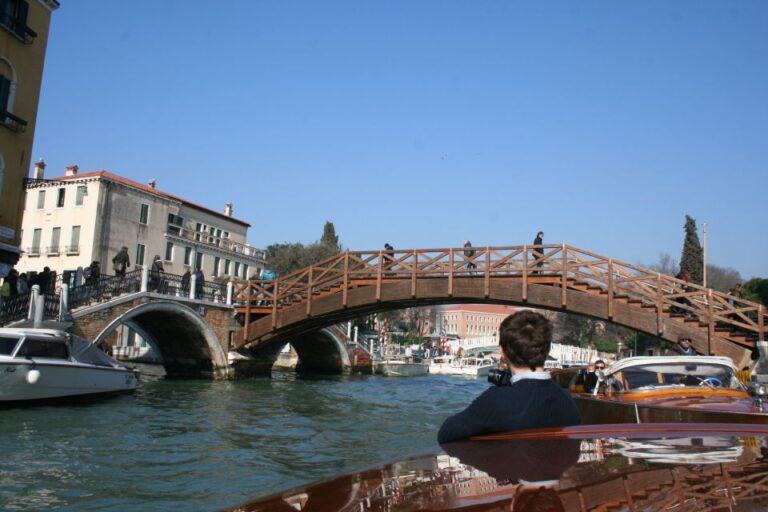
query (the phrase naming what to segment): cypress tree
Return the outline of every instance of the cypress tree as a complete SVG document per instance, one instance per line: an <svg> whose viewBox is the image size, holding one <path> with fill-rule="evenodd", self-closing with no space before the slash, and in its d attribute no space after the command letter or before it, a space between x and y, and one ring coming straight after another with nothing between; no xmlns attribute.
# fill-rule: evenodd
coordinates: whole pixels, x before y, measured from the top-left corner
<svg viewBox="0 0 768 512"><path fill-rule="evenodd" d="M681 272L687 272L692 282L696 284L702 284L703 280L703 250L697 232L696 223L694 219L686 214L685 231L685 239L681 258L680 267Z"/></svg>
<svg viewBox="0 0 768 512"><path fill-rule="evenodd" d="M339 246L338 235L336 235L335 228L332 222L328 221L324 224L323 234L320 241L321 244L334 248L338 251Z"/></svg>

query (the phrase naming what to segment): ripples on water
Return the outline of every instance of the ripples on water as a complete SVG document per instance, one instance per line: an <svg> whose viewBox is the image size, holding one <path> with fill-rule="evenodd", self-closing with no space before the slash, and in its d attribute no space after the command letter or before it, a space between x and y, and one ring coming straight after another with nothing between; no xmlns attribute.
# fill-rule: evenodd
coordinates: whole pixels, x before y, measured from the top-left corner
<svg viewBox="0 0 768 512"><path fill-rule="evenodd" d="M398 379L373 376L298 378L291 374L274 374L274 378L232 382L186 381L145 382L135 394L87 404L0 410L0 510L26 510L119 511L214 510L315 480L364 467L435 446L437 429L446 416L460 410L488 386L483 379L431 376Z"/></svg>

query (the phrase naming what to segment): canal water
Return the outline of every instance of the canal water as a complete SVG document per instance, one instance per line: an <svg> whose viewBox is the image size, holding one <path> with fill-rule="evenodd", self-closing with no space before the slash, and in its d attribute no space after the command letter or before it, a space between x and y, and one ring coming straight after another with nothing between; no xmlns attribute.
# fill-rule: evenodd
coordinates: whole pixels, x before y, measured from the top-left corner
<svg viewBox="0 0 768 512"><path fill-rule="evenodd" d="M304 377L275 373L274 378L231 382L157 380L143 383L137 393L85 404L6 409L0 411L0 510L139 511L213 511L302 484L430 448L436 444L436 432L444 417L460 410L489 385L484 379L438 376L391 378L376 376Z"/></svg>

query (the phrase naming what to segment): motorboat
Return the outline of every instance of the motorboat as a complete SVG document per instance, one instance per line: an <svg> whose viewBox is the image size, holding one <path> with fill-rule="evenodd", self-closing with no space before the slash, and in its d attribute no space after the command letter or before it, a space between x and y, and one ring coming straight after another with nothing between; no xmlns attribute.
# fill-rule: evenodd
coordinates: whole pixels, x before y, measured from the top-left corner
<svg viewBox="0 0 768 512"><path fill-rule="evenodd" d="M582 423L720 422L725 423L768 423L768 414L765 410L766 386L748 385L739 379L739 372L730 358L714 356L645 356L622 359L595 374L595 389L584 389L587 370L570 368L552 371L553 377L570 390L582 416Z"/></svg>
<svg viewBox="0 0 768 512"><path fill-rule="evenodd" d="M455 357L451 355L443 355L431 358L428 362L428 373L433 374L451 374L451 370L453 366Z"/></svg>
<svg viewBox="0 0 768 512"><path fill-rule="evenodd" d="M138 384L138 372L119 363L87 340L60 330L29 328L0 328L0 404L8 405L133 392Z"/></svg>
<svg viewBox="0 0 768 512"><path fill-rule="evenodd" d="M463 357L455 361L453 365L451 374L456 375L463 375L477 377L487 377L490 369L497 367L496 361L488 357Z"/></svg>
<svg viewBox="0 0 768 512"><path fill-rule="evenodd" d="M376 364L380 373L385 376L398 377L409 377L427 375L428 371L428 367L427 364L420 362L416 362L411 359L399 359L387 359Z"/></svg>
<svg viewBox="0 0 768 512"><path fill-rule="evenodd" d="M416 455L266 496L224 510L243 512L339 510L348 511L441 510L484 512L558 510L567 511L714 510L765 510L768 505L768 461L764 452L768 442L768 425L681 423L646 424L584 425L554 429L542 429L492 435L446 444Z"/></svg>

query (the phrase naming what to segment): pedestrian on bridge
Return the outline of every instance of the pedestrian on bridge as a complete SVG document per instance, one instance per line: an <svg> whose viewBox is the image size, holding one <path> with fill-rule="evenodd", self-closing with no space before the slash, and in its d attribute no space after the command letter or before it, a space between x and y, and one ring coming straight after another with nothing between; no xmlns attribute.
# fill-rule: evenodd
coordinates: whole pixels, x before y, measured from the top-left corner
<svg viewBox="0 0 768 512"><path fill-rule="evenodd" d="M202 299L203 297L204 286L205 280L204 275L200 267L197 267L195 274L195 299Z"/></svg>
<svg viewBox="0 0 768 512"><path fill-rule="evenodd" d="M540 269L543 265L543 260L544 252L542 247L543 241L544 231L539 231L536 236L533 242L534 247L532 250L534 257L536 261L536 267ZM537 270L532 273L535 274L539 274L541 271Z"/></svg>
<svg viewBox="0 0 768 512"><path fill-rule="evenodd" d="M116 276L118 276L122 278L125 277L127 270L130 266L130 259L128 254L128 250L127 246L123 246L119 252L112 258L113 268Z"/></svg>
<svg viewBox="0 0 768 512"><path fill-rule="evenodd" d="M476 269L476 264L470 259L475 256L476 252L472 247L470 240L465 240L463 245L465 249L463 254L468 261L465 267L469 270L473 270Z"/></svg>
<svg viewBox="0 0 768 512"><path fill-rule="evenodd" d="M189 299L189 292L191 276L191 273L188 267L185 272L181 278L181 296Z"/></svg>
<svg viewBox="0 0 768 512"><path fill-rule="evenodd" d="M160 255L155 255L153 261L150 272L150 290L154 291L158 291L160 287L162 279L162 274L164 270L163 264Z"/></svg>

